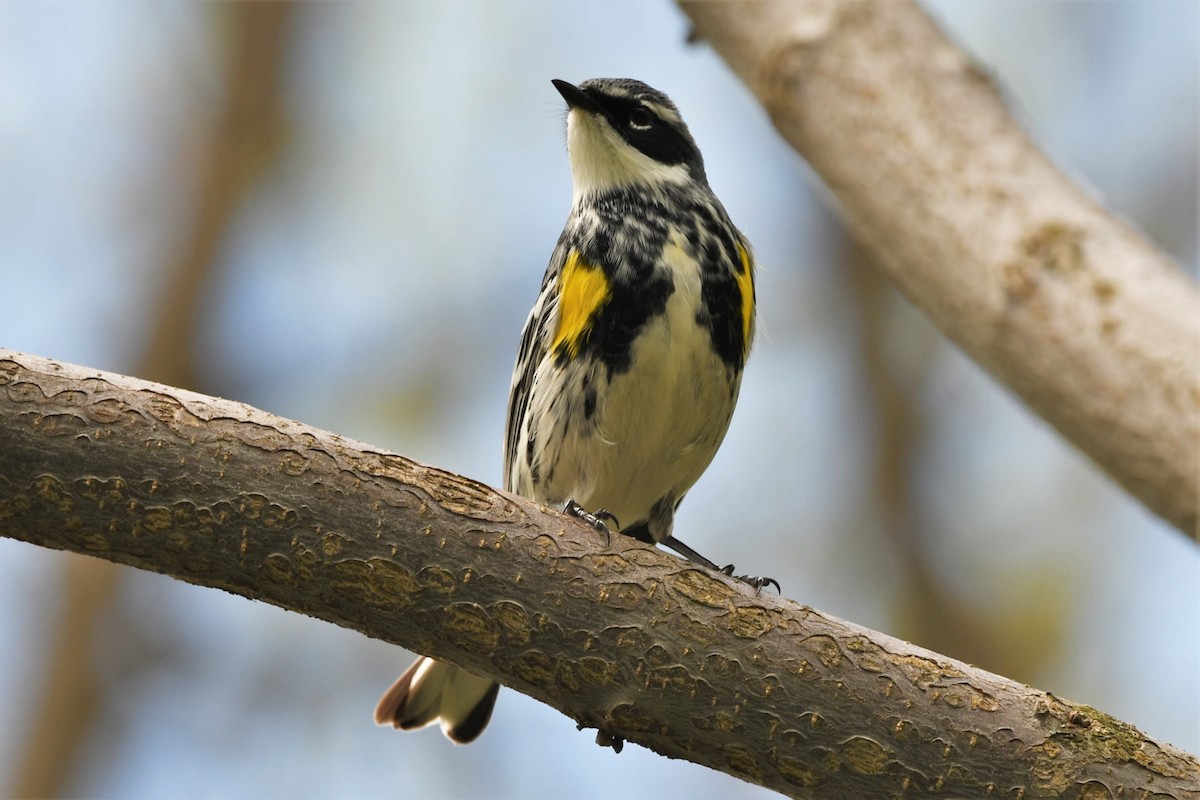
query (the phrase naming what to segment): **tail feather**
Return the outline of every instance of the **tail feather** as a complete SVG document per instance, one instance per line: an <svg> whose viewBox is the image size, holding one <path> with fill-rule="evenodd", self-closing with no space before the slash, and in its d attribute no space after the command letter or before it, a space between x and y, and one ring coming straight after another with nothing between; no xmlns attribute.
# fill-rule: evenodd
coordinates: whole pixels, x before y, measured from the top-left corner
<svg viewBox="0 0 1200 800"><path fill-rule="evenodd" d="M469 711L465 717L453 724L449 724L450 718L444 715L442 719L442 731L452 741L458 744L467 744L473 741L481 734L491 718L499 688L499 684L490 681L484 695ZM482 680L472 676L468 676L473 680Z"/></svg>
<svg viewBox="0 0 1200 800"><path fill-rule="evenodd" d="M480 677L459 668L420 656L384 694L375 709L375 723L405 730L421 728L439 721L446 736L456 743L465 744L477 738L490 720L499 686L489 679Z"/></svg>
<svg viewBox="0 0 1200 800"><path fill-rule="evenodd" d="M438 662L422 657L415 660L384 694L377 705L374 718L377 725L391 724L396 729L410 730L424 727L437 721L443 682L436 674ZM434 679L430 679L430 672L434 672Z"/></svg>

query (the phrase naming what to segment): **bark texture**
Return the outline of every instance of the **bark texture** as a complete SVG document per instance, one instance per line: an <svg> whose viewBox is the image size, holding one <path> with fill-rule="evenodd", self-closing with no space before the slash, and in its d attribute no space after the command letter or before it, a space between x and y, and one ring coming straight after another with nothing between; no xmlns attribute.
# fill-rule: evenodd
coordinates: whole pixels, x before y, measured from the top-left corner
<svg viewBox="0 0 1200 800"><path fill-rule="evenodd" d="M852 230L906 295L951 339L1144 504L1189 535L1197 538L1200 461L1200 293L1176 265L1059 172L1012 118L991 79L910 0L759 0L679 3L695 24L694 36L710 42L765 106L778 130L814 168L832 192Z"/></svg>
<svg viewBox="0 0 1200 800"><path fill-rule="evenodd" d="M147 382L0 350L0 535L147 569L299 611L486 674L557 708L583 725L602 728L667 756L684 758L797 797L928 796L1200 797L1200 762L1106 715L741 584L617 535L610 544L584 524L468 479L243 405Z"/></svg>

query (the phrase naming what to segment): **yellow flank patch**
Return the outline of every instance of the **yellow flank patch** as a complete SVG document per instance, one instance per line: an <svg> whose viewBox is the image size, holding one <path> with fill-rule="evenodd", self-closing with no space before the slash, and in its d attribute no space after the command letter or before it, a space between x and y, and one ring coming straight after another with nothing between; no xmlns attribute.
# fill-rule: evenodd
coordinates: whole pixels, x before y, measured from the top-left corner
<svg viewBox="0 0 1200 800"><path fill-rule="evenodd" d="M558 319L551 345L551 352L558 352L560 347L565 346L569 357L573 360L578 354L584 338L589 329L594 315L608 300L610 296L608 280L602 269L587 263L581 259L577 251L571 250L558 277L559 285Z"/></svg>
<svg viewBox="0 0 1200 800"><path fill-rule="evenodd" d="M755 307L753 268L751 258L746 248L738 241L737 248L741 263L742 269L734 274L740 292L743 332L744 353L748 354L750 348L753 328L753 319Z"/></svg>

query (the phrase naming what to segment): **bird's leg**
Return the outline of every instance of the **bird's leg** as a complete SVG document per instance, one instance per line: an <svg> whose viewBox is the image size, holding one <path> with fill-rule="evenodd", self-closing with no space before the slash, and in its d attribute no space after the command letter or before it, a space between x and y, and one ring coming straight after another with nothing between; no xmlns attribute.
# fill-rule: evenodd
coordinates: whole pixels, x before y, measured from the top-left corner
<svg viewBox="0 0 1200 800"><path fill-rule="evenodd" d="M693 563L699 564L714 570L722 572L728 575L732 575L732 565L723 568L700 554L673 536L668 536L662 543Z"/></svg>
<svg viewBox="0 0 1200 800"><path fill-rule="evenodd" d="M720 572L750 585L757 591L768 585L773 585L781 595L781 587L775 579L767 577L745 576L733 576L734 566L730 564L719 568L715 563L701 555L691 548L672 536L668 536L662 543L690 561Z"/></svg>
<svg viewBox="0 0 1200 800"><path fill-rule="evenodd" d="M604 534L606 547L610 546L610 530L606 522L612 522L619 530L620 524L615 515L605 509L599 509L595 512L589 512L573 499L568 499L562 509L564 513L579 518Z"/></svg>

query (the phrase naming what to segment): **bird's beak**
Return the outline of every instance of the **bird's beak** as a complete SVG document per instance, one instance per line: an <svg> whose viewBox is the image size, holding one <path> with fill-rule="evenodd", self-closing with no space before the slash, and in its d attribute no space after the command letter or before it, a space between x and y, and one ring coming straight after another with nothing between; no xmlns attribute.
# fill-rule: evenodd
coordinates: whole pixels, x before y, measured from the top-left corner
<svg viewBox="0 0 1200 800"><path fill-rule="evenodd" d="M558 79L553 79L552 83L565 100L570 108L593 112L600 110L594 101L578 87L568 82Z"/></svg>

